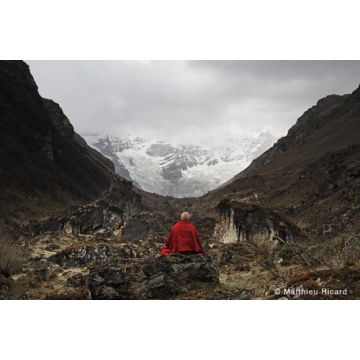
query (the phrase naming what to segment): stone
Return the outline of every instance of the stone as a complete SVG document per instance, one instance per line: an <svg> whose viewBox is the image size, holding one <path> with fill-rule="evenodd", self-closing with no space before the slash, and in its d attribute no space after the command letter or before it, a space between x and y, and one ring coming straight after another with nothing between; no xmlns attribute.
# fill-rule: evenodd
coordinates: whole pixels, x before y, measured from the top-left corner
<svg viewBox="0 0 360 360"><path fill-rule="evenodd" d="M85 266L92 265L106 261L111 255L111 251L109 246L105 244L81 244L79 245L70 247L56 254L51 256L48 260L53 261L58 264L66 268L73 267L80 267Z"/></svg>
<svg viewBox="0 0 360 360"><path fill-rule="evenodd" d="M217 260L218 263L223 265L226 264L231 261L234 255L233 252L224 250L225 251L221 251L218 253Z"/></svg>
<svg viewBox="0 0 360 360"><path fill-rule="evenodd" d="M96 266L91 269L89 275L89 287L92 299L111 299L134 300L139 299L143 300L148 299L170 299L182 294L195 287L213 286L219 282L219 272L209 256L199 255L192 255L188 256L180 254L173 254L159 258L143 259L115 260L100 266Z"/></svg>
<svg viewBox="0 0 360 360"><path fill-rule="evenodd" d="M38 277L43 281L48 281L54 274L54 272L52 268L48 267L40 269L34 271L34 275Z"/></svg>
<svg viewBox="0 0 360 360"><path fill-rule="evenodd" d="M77 274L73 276L72 276L67 279L66 284L67 286L76 288L81 287L86 285L87 279L88 278L81 274Z"/></svg>

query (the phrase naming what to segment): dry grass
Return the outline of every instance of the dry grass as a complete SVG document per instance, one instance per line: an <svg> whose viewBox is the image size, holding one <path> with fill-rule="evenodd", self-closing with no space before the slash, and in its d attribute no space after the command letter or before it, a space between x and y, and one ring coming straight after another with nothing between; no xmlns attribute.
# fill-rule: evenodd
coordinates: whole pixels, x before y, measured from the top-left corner
<svg viewBox="0 0 360 360"><path fill-rule="evenodd" d="M8 237L3 237L0 241L0 273L6 277L9 277L14 274L21 269L22 264L23 265L25 258L23 250L20 246Z"/></svg>
<svg viewBox="0 0 360 360"><path fill-rule="evenodd" d="M319 243L308 242L296 243L289 243L280 248L280 250L275 253L275 257L283 259L283 265L294 264L300 264L308 268L314 268L320 266L324 266L327 268L337 268L346 265L356 265L358 260L360 259L360 236L342 236L327 242Z"/></svg>

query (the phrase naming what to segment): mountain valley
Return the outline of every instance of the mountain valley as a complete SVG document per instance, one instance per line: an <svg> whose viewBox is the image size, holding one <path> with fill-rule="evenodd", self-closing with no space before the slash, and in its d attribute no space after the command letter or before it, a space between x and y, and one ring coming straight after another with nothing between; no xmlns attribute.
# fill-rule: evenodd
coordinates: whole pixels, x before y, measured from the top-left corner
<svg viewBox="0 0 360 360"><path fill-rule="evenodd" d="M59 105L52 100L41 98L28 66L23 61L0 61L0 198L0 299L8 300L61 299L205 299L222 300L237 299L360 299L360 249L360 143L360 87L346 95L330 95L320 100L303 114L284 137L276 141L269 132L250 138L237 139L217 151L198 146L188 147L137 138L119 139L110 136L80 137ZM172 226L185 209L190 212L207 255L176 255L159 257L159 252ZM204 168L214 171L205 185L198 182ZM193 184L188 193L175 190L183 180L185 189Z"/></svg>

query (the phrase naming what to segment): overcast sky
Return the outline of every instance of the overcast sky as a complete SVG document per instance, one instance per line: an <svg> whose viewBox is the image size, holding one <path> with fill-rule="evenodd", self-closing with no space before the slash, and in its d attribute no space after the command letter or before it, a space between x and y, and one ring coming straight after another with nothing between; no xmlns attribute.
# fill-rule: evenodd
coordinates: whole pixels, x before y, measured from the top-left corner
<svg viewBox="0 0 360 360"><path fill-rule="evenodd" d="M87 61L26 61L37 84L41 96L51 99L58 103L80 135L109 134L121 137L132 135L182 143L195 142L202 138L215 138L225 133L233 135L254 130L269 129L279 137L286 135L287 131L306 110L315 104L320 98L332 94L342 95L353 92L360 84L360 61L182 61Z"/></svg>

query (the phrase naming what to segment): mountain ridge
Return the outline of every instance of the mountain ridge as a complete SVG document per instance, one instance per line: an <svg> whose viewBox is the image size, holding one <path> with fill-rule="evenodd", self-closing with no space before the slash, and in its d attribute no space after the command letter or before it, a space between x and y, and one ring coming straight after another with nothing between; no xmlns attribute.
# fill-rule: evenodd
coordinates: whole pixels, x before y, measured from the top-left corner
<svg viewBox="0 0 360 360"><path fill-rule="evenodd" d="M273 144L276 139L270 131L263 131L257 134L233 138L227 137L222 145L211 147L207 145L176 145L168 142L151 139L144 139L137 137L118 138L110 135L84 136L89 144L114 162L117 173L127 179L133 181L134 185L147 191L156 193L164 196L187 197L195 197L200 196L215 188L247 166L251 160Z"/></svg>
<svg viewBox="0 0 360 360"><path fill-rule="evenodd" d="M217 204L225 198L247 203L252 202L276 210L283 216L294 221L296 225L305 230L311 238L318 239L338 236L358 229L360 221L359 177L360 169L360 148L358 135L360 131L360 86L353 93L341 96L331 95L321 99L301 116L285 137L278 140L274 146L252 162L249 167L218 188L197 200L193 210L203 215L208 212L215 213Z"/></svg>

